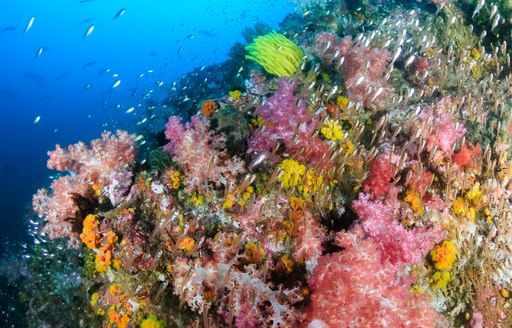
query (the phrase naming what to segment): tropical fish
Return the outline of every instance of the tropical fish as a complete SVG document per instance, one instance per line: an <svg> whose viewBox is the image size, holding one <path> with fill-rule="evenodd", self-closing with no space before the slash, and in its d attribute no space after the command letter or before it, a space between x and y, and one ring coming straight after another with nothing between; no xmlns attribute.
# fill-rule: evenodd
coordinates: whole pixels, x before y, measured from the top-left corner
<svg viewBox="0 0 512 328"><path fill-rule="evenodd" d="M25 28L24 33L28 32L31 28L34 22L35 18L33 15L29 20Z"/></svg>
<svg viewBox="0 0 512 328"><path fill-rule="evenodd" d="M113 18L114 19L115 19L119 18L125 14L126 9L124 8L123 8L119 10Z"/></svg>
<svg viewBox="0 0 512 328"><path fill-rule="evenodd" d="M89 26L84 34L83 39L84 39L90 35L94 30L94 25L90 25L92 26Z"/></svg>

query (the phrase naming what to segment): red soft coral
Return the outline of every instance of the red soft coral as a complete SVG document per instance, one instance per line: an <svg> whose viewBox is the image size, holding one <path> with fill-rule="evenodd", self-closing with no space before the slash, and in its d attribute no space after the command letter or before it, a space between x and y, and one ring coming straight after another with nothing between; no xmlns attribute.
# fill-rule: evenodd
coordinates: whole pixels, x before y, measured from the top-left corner
<svg viewBox="0 0 512 328"><path fill-rule="evenodd" d="M363 184L363 189L374 198L379 198L385 195L389 192L391 185L391 180L393 177L395 167L389 160L389 156L385 155L381 155L374 159L370 166L370 171L366 179Z"/></svg>

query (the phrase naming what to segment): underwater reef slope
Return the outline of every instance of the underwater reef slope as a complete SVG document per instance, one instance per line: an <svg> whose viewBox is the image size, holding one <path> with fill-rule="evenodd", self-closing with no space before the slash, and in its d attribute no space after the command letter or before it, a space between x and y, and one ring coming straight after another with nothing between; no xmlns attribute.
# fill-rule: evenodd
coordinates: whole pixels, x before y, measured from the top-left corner
<svg viewBox="0 0 512 328"><path fill-rule="evenodd" d="M189 86L167 100L181 116L166 117L165 142L156 142L151 154L137 154L136 136L126 132L104 133L100 139L50 150L48 167L63 172L48 188L39 190L33 200L37 238L44 239L44 246L36 245L23 270L33 273L12 277L18 281L32 280L23 291L28 321L35 326L57 326L66 313L75 326L98 327L496 327L512 327L510 292L512 288L512 185L510 39L511 11L506 1L365 1L300 1L297 14L289 15L276 33L259 25L244 45L234 45L230 61L189 75L181 80ZM203 87L204 73L224 77L223 83ZM180 111L180 97L192 100Z"/></svg>

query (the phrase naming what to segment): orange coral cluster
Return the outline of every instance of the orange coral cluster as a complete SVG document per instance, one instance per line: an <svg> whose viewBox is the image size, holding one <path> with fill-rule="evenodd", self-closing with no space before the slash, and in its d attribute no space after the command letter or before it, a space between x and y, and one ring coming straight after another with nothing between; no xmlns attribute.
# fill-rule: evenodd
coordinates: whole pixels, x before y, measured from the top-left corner
<svg viewBox="0 0 512 328"><path fill-rule="evenodd" d="M99 221L95 215L90 214L86 216L83 222L83 230L80 235L80 239L84 242L89 249L96 248L99 240L99 234L98 229Z"/></svg>
<svg viewBox="0 0 512 328"><path fill-rule="evenodd" d="M201 112L203 115L208 117L212 115L213 113L218 107L214 100L210 99L206 100L201 104Z"/></svg>

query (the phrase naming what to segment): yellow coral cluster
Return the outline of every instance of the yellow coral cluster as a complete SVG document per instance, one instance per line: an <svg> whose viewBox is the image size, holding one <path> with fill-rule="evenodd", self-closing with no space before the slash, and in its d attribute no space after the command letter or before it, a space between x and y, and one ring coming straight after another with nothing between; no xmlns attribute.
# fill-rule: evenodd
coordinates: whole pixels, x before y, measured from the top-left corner
<svg viewBox="0 0 512 328"><path fill-rule="evenodd" d="M281 76L290 76L296 72L301 63L304 53L298 46L281 34L272 31L272 32L254 39L252 43L244 48L250 53L246 57L246 58L257 62L269 73Z"/></svg>
<svg viewBox="0 0 512 328"><path fill-rule="evenodd" d="M240 90L234 90L229 92L229 97L231 101L234 101L239 100L242 94Z"/></svg>
<svg viewBox="0 0 512 328"><path fill-rule="evenodd" d="M196 244L194 239L188 236L185 236L178 246L178 249L182 250L186 252L189 252L193 250Z"/></svg>
<svg viewBox="0 0 512 328"><path fill-rule="evenodd" d="M323 176L314 174L316 173L311 169L307 169L305 165L301 164L294 160L288 159L284 159L279 165L283 172L279 178L278 181L283 183L283 186L286 188L296 187L298 191L302 193L304 197L310 197L312 193L316 192L320 187L323 181Z"/></svg>
<svg viewBox="0 0 512 328"><path fill-rule="evenodd" d="M480 188L480 184L476 183L470 188L464 197L457 197L453 202L452 207L453 211L456 215L460 217L464 217L473 223L477 215L477 211L484 206L484 194Z"/></svg>
<svg viewBox="0 0 512 328"><path fill-rule="evenodd" d="M244 254L245 260L250 263L261 263L263 260L265 256L264 249L259 245L253 242L249 242L246 246L246 248Z"/></svg>
<svg viewBox="0 0 512 328"><path fill-rule="evenodd" d="M170 175L170 179L172 182L172 188L174 189L178 189L180 186L180 182L182 178L182 176L179 171L175 171Z"/></svg>
<svg viewBox="0 0 512 328"><path fill-rule="evenodd" d="M166 323L156 317L155 315L150 315L150 316L143 320L140 326L142 328L164 328Z"/></svg>
<svg viewBox="0 0 512 328"><path fill-rule="evenodd" d="M223 208L225 209L229 209L235 205L236 202L239 206L243 206L247 203L245 202L250 199L254 191L254 187L250 186L248 186L241 194L240 200L239 198L237 202L237 196L233 193L228 193L223 204Z"/></svg>
<svg viewBox="0 0 512 328"><path fill-rule="evenodd" d="M349 99L345 96L338 96L336 100L338 106L342 111L347 108L349 101Z"/></svg>
<svg viewBox="0 0 512 328"><path fill-rule="evenodd" d="M307 170L305 165L303 165L294 160L290 159L284 159L279 165L283 172L283 174L279 177L278 181L283 183L284 188L298 187L302 182Z"/></svg>
<svg viewBox="0 0 512 328"><path fill-rule="evenodd" d="M319 189L323 181L323 177L320 175L316 175L312 169L307 169L306 166L292 159L284 159L279 166L283 172L280 177L278 181L283 183L283 187L287 188L296 187L298 191L302 193L305 198L309 197L315 192Z"/></svg>
<svg viewBox="0 0 512 328"><path fill-rule="evenodd" d="M436 271L432 277L430 283L435 287L440 288L442 289L446 287L451 278L451 275L449 271Z"/></svg>
<svg viewBox="0 0 512 328"><path fill-rule="evenodd" d="M309 197L319 189L323 181L323 176L318 174L318 177L312 169L308 169L301 185L298 186L298 190L302 193L304 197L308 198Z"/></svg>
<svg viewBox="0 0 512 328"><path fill-rule="evenodd" d="M343 138L343 131L341 125L338 120L327 120L323 125L320 130L322 134L326 139L333 140L342 140Z"/></svg>
<svg viewBox="0 0 512 328"><path fill-rule="evenodd" d="M430 253L434 265L437 270L450 270L453 264L456 259L457 249L453 241L444 240L440 245L435 246L433 250Z"/></svg>

